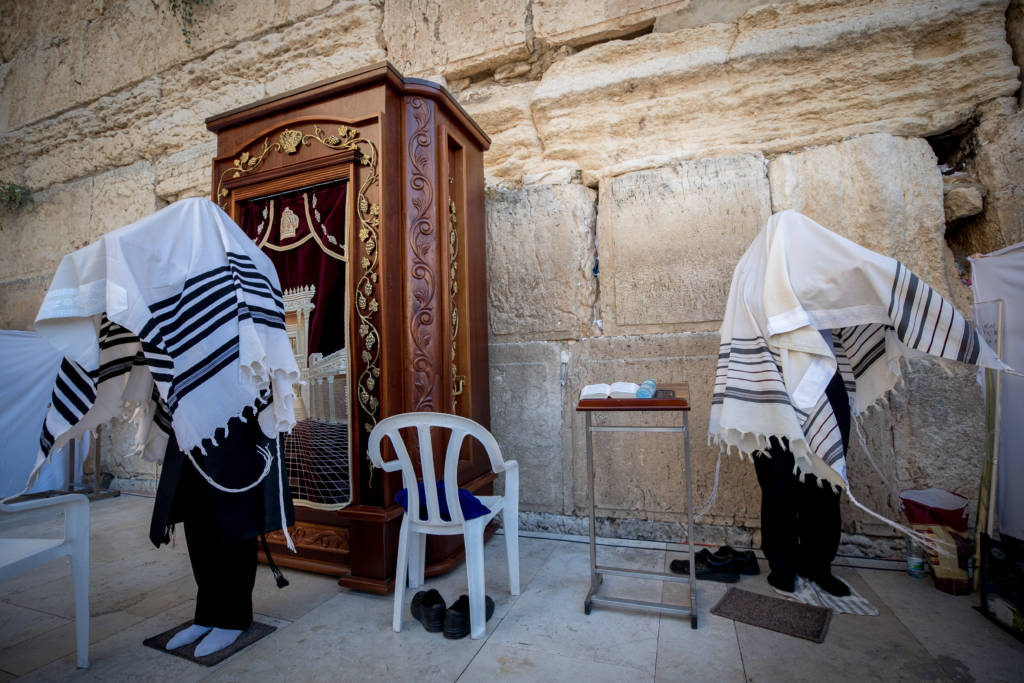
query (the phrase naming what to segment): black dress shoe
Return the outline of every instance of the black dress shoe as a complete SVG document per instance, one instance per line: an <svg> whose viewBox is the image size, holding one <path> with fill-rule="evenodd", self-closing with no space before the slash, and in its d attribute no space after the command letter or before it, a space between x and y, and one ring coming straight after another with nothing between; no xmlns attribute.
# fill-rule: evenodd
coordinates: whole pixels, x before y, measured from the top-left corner
<svg viewBox="0 0 1024 683"><path fill-rule="evenodd" d="M418 620L428 632L439 632L443 630L446 616L446 609L444 599L435 588L430 590L417 592L412 599L411 608L412 616Z"/></svg>
<svg viewBox="0 0 1024 683"><path fill-rule="evenodd" d="M677 559L671 561L669 567L672 572L677 574L684 575L689 574L689 560L683 560ZM707 558L711 557L712 553L707 548L703 548L696 553L697 563L696 567L698 571L706 564Z"/></svg>
<svg viewBox="0 0 1024 683"><path fill-rule="evenodd" d="M471 623L469 599L468 595L463 594L448 608L444 618L443 634L446 639L460 639L471 633ZM493 614L495 606L494 602L489 596L485 596L485 620L489 620Z"/></svg>
<svg viewBox="0 0 1024 683"><path fill-rule="evenodd" d="M697 579L727 583L734 583L739 581L739 576L732 558L724 560L705 550L696 554L697 560L695 568L695 575ZM674 573L685 575L689 575L689 560L674 560L670 565L670 570Z"/></svg>
<svg viewBox="0 0 1024 683"><path fill-rule="evenodd" d="M731 558L738 573L745 575L758 575L760 571L756 555L753 551L739 551L732 549L729 545L724 545L712 554L723 560Z"/></svg>

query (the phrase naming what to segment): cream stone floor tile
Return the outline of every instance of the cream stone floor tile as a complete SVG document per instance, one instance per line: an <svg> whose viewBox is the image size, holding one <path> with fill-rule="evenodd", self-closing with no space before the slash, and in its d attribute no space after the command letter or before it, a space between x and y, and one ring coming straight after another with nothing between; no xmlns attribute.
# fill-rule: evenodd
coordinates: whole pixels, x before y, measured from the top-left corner
<svg viewBox="0 0 1024 683"><path fill-rule="evenodd" d="M194 602L185 602L173 609L148 619L138 621L129 628L124 628L90 645L90 668L76 669L74 650L31 673L18 681L144 681L152 683L196 681L210 673L208 668L176 656L147 647L142 644L143 640L167 630L190 618L194 610Z"/></svg>
<svg viewBox="0 0 1024 683"><path fill-rule="evenodd" d="M67 619L0 601L0 647L10 647L53 629L68 622Z"/></svg>
<svg viewBox="0 0 1024 683"><path fill-rule="evenodd" d="M653 678L658 636L658 618L652 614L623 609L595 606L589 616L583 613L583 602L590 584L588 547L584 544L559 543L555 552L494 632L489 641L495 645L529 648L540 656L552 655L570 659L578 659L636 670L641 678ZM663 560L663 552L618 548L600 548L599 563L639 568L657 568ZM660 582L630 580L609 575L602 587L608 594L642 600L657 600L660 595Z"/></svg>
<svg viewBox="0 0 1024 683"><path fill-rule="evenodd" d="M983 681L1020 681L1024 676L1024 645L973 609L980 601L979 595L963 596L952 596L934 588L931 578L915 579L902 572L863 572L864 580L947 671L953 677Z"/></svg>
<svg viewBox="0 0 1024 683"><path fill-rule="evenodd" d="M459 678L459 683L486 683L497 681L544 683L563 683L567 681L584 680L588 683L615 683L653 680L647 672L639 669L538 651L534 648L499 645L488 641Z"/></svg>
<svg viewBox="0 0 1024 683"><path fill-rule="evenodd" d="M341 592L336 577L281 568L290 585L283 588L278 588L269 566L261 564L258 568L253 594L253 603L254 611L281 619L294 621ZM195 593L196 585L190 571L187 582L188 589Z"/></svg>
<svg viewBox="0 0 1024 683"><path fill-rule="evenodd" d="M14 645L0 650L0 668L20 675L33 671L56 659L75 652L75 632L73 620ZM92 616L90 620L90 644L96 643L138 624L142 619L126 612L109 612Z"/></svg>
<svg viewBox="0 0 1024 683"><path fill-rule="evenodd" d="M955 598L897 572L839 567L834 570L881 610L879 617L835 616L825 643L820 645L716 617L709 611L730 585L698 582L698 630L691 630L688 618L596 606L589 617L583 614L583 601L589 586L588 545L577 541L520 537L521 597L509 595L504 538L498 534L485 545L486 589L497 605L484 640L449 641L427 632L408 613L414 589L406 592L401 633L391 631L392 598L341 589L332 578L286 570L293 585L278 591L267 567L259 567L254 602L257 619L279 630L214 668L208 668L144 647L142 641L192 617L195 590L182 536L176 546L155 550L146 538L152 499L126 496L92 503L92 669L75 670L69 566L61 560L0 584L0 683L25 673L25 680L263 681L478 680L565 680L571 677L601 680L867 680L1020 680L1024 647L972 611L978 597ZM602 594L688 604L688 585L608 576ZM601 545L601 564L661 570L682 553ZM466 591L465 566L461 564L448 574L428 580L422 589L437 588L449 604ZM60 532L61 518L50 515L13 526L0 519L0 534ZM742 578L736 586L755 592L773 594L762 575Z"/></svg>
<svg viewBox="0 0 1024 683"><path fill-rule="evenodd" d="M404 680L454 681L481 647L484 641L466 638L454 641L444 639L441 634L428 633L413 622L397 634L391 630L391 596L377 596L344 590L289 626L274 633L246 649L244 657L233 657L202 680L217 681L258 680L335 681Z"/></svg>
<svg viewBox="0 0 1024 683"><path fill-rule="evenodd" d="M950 680L946 672L853 568L834 569L834 573L847 581L864 597L880 610L879 616L833 615L825 641L819 644L737 622L736 627L747 676L757 680L819 681L840 676L852 680ZM766 582L752 582L752 587L761 592L771 592Z"/></svg>
<svg viewBox="0 0 1024 683"><path fill-rule="evenodd" d="M656 676L656 681L741 681L746 680L734 621L710 614L710 610L733 584L704 581L697 581L698 629L692 629L689 618L666 614L660 615ZM689 605L689 584L665 582L662 599L666 603ZM668 572L671 560L688 558L685 553L666 552L664 571ZM745 577L742 581L749 582L757 577Z"/></svg>

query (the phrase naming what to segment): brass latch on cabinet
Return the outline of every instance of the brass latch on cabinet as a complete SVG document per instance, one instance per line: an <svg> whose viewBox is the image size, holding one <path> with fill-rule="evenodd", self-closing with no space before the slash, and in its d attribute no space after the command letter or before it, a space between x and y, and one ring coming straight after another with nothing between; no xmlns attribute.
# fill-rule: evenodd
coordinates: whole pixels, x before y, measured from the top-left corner
<svg viewBox="0 0 1024 683"><path fill-rule="evenodd" d="M453 396L461 396L464 390L465 379L466 379L465 375L457 375L452 379L454 380L453 384L455 385L453 388Z"/></svg>

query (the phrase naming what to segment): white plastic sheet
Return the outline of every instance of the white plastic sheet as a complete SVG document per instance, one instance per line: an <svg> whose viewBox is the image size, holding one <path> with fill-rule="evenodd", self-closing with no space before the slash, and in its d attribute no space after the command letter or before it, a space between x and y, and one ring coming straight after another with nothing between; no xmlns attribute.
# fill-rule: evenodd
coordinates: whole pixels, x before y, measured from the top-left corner
<svg viewBox="0 0 1024 683"><path fill-rule="evenodd" d="M39 448L39 439L61 357L60 353L34 332L0 330L0 441L0 498L20 493L25 487ZM44 467L31 490L40 491L65 488L68 483L68 448L54 455ZM88 444L87 439L76 448L76 472L80 477L81 466Z"/></svg>
<svg viewBox="0 0 1024 683"><path fill-rule="evenodd" d="M1024 241L981 257L971 259L974 296L976 303L1003 300L1003 319L1002 359L1018 371L1024 371ZM1002 396L1002 413L997 492L998 529L1002 533L1024 540L1024 438L1024 377L1003 373Z"/></svg>

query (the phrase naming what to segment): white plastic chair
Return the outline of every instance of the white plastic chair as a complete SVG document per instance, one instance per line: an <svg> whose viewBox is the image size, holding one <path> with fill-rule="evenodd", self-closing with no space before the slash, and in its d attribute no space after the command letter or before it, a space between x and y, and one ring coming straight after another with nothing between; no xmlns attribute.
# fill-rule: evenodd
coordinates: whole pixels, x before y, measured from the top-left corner
<svg viewBox="0 0 1024 683"><path fill-rule="evenodd" d="M71 557L75 614L75 627L78 668L89 667L88 649L89 641L89 552L90 515L88 498L80 494L68 494L59 496L13 503L0 503L0 514L7 515L48 508L63 508L65 519L64 538L0 538L0 581L13 577L66 555Z"/></svg>
<svg viewBox="0 0 1024 683"><path fill-rule="evenodd" d="M401 524L396 571L393 628L398 633L401 629L406 579L410 588L420 587L424 580L425 548L426 535L463 535L469 588L471 637L477 639L484 636L486 630L483 537L486 524L504 509L503 525L508 559L508 569L511 595L519 595L518 522L518 465L516 461L503 461L498 443L489 431L470 419L442 413L416 412L386 418L377 424L370 435L368 452L374 465L389 472L401 469L404 485L408 492L408 507ZM494 473L505 473L505 495L477 497L491 512L468 521L464 519L459 501L457 480L459 453L466 436L472 436L484 446ZM444 463L443 477L445 498L451 519L447 522L441 517L434 466L431 428L441 428L450 432ZM426 504L427 520L421 519L417 474L399 429L415 427L419 449ZM389 438L398 458L384 462L381 455L381 441Z"/></svg>

